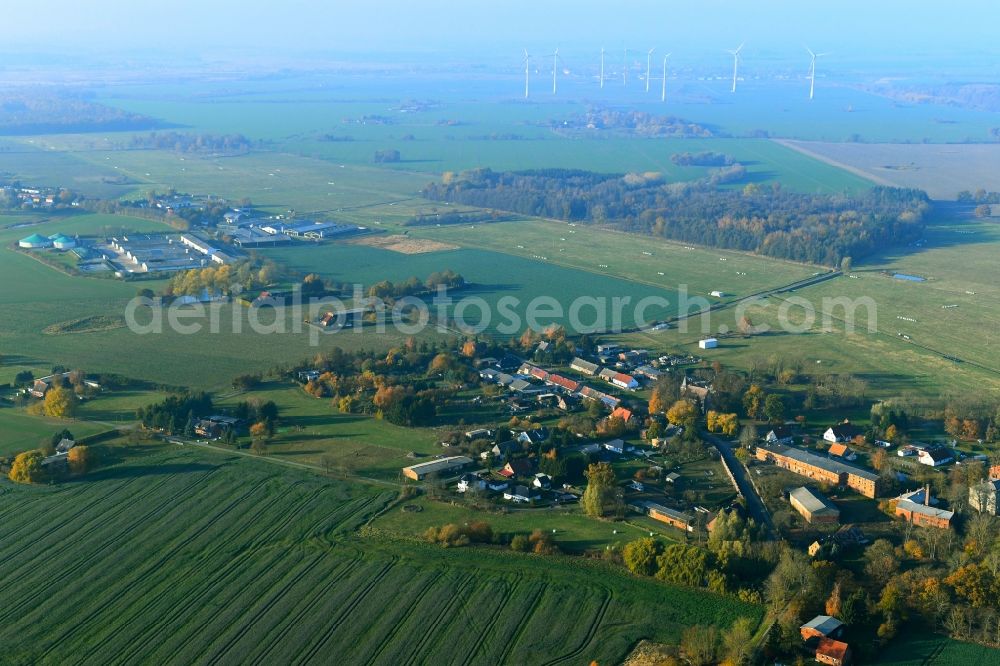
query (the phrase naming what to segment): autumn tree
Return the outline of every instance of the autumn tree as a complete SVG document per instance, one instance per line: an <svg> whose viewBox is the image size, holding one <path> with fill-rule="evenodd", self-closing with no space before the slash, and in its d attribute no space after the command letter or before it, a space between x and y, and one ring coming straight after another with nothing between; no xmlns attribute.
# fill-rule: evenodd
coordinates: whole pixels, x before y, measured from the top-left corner
<svg viewBox="0 0 1000 666"><path fill-rule="evenodd" d="M70 470L75 474L85 474L92 466L94 461L94 457L89 447L85 446L75 446L68 451L67 460Z"/></svg>
<svg viewBox="0 0 1000 666"><path fill-rule="evenodd" d="M74 393L70 390L61 386L54 386L45 394L43 411L46 416L57 418L70 418L75 414L77 406L77 399Z"/></svg>
<svg viewBox="0 0 1000 666"><path fill-rule="evenodd" d="M475 341L471 339L467 339L463 344L461 351L462 355L468 358L472 358L476 356L477 350L477 345Z"/></svg>
<svg viewBox="0 0 1000 666"><path fill-rule="evenodd" d="M682 635L680 646L682 651L687 658L688 663L692 666L704 666L715 662L719 639L718 630L713 626L694 625L685 629Z"/></svg>
<svg viewBox="0 0 1000 666"><path fill-rule="evenodd" d="M763 389L758 384L752 384L743 397L742 403L747 417L755 419L759 417L764 406L765 396Z"/></svg>
<svg viewBox="0 0 1000 666"><path fill-rule="evenodd" d="M42 462L43 458L42 452L38 450L32 450L16 455L8 476L10 480L19 483L34 483L40 481L43 476Z"/></svg>
<svg viewBox="0 0 1000 666"><path fill-rule="evenodd" d="M677 400L670 408L667 412L667 417L671 424L683 426L686 430L690 430L694 427L698 417L698 412L697 408L692 402L685 400Z"/></svg>

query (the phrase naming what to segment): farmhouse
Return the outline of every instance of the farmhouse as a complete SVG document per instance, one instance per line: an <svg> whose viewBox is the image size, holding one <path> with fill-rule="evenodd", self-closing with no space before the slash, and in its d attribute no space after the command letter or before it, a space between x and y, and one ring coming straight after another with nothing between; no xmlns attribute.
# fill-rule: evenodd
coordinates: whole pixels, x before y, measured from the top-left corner
<svg viewBox="0 0 1000 666"><path fill-rule="evenodd" d="M969 503L970 507L982 513L994 516L998 516L998 507L1000 504L1000 479L993 478L973 486L969 490Z"/></svg>
<svg viewBox="0 0 1000 666"><path fill-rule="evenodd" d="M936 447L938 448L922 449L918 450L918 463L925 465L935 467L951 463L954 459L952 453L943 447Z"/></svg>
<svg viewBox="0 0 1000 666"><path fill-rule="evenodd" d="M534 473L534 463L529 459L523 458L508 461L499 472L500 475L508 478L523 477L527 477Z"/></svg>
<svg viewBox="0 0 1000 666"><path fill-rule="evenodd" d="M413 480L422 481L428 476L434 474L442 474L458 470L472 463L472 459L464 456L451 456L416 464L402 468L403 475Z"/></svg>
<svg viewBox="0 0 1000 666"><path fill-rule="evenodd" d="M632 390L638 388L639 384L637 380L632 376L609 369L603 369L598 374L601 378L610 383L623 389Z"/></svg>
<svg viewBox="0 0 1000 666"><path fill-rule="evenodd" d="M648 501L643 501L633 504L633 507L641 513L645 513L655 520L666 523L674 527L687 531L693 531L692 524L693 520L691 516L685 513Z"/></svg>
<svg viewBox="0 0 1000 666"><path fill-rule="evenodd" d="M579 395L583 398L600 401L610 408L614 409L620 404L620 400L615 397L587 386L582 386L579 391Z"/></svg>
<svg viewBox="0 0 1000 666"><path fill-rule="evenodd" d="M847 643L829 638L824 637L819 640L816 649L815 658L817 662L831 666L846 666L850 660L850 649Z"/></svg>
<svg viewBox="0 0 1000 666"><path fill-rule="evenodd" d="M791 428L787 426L777 426L769 431L765 437L765 441L770 444L791 444L794 440L794 436Z"/></svg>
<svg viewBox="0 0 1000 666"><path fill-rule="evenodd" d="M805 519L809 524L836 524L839 520L839 510L821 494L804 486L792 490L789 494L790 503Z"/></svg>
<svg viewBox="0 0 1000 666"><path fill-rule="evenodd" d="M833 443L843 443L852 441L856 437L862 434L861 429L851 424L847 421L830 427L824 433L823 440Z"/></svg>
<svg viewBox="0 0 1000 666"><path fill-rule="evenodd" d="M929 487L905 493L897 499L895 515L903 518L914 525L944 529L950 528L954 512L936 508L932 505L936 503L930 494Z"/></svg>
<svg viewBox="0 0 1000 666"><path fill-rule="evenodd" d="M784 445L762 445L757 447L756 456L759 461L772 461L778 466L805 477L840 486L847 486L866 497L875 498L879 489L879 475L836 460L831 460L807 451Z"/></svg>
<svg viewBox="0 0 1000 666"><path fill-rule="evenodd" d="M587 361L577 357L572 360L570 367L573 370L589 376L595 375L600 369L597 364Z"/></svg>
<svg viewBox="0 0 1000 666"><path fill-rule="evenodd" d="M844 623L834 617L827 615L818 615L808 622L800 626L800 634L803 640L807 641L813 638L838 638L842 635L844 628Z"/></svg>
<svg viewBox="0 0 1000 666"><path fill-rule="evenodd" d="M651 381L657 381L662 375L661 371L649 365L640 365L634 369L634 375L640 376Z"/></svg>

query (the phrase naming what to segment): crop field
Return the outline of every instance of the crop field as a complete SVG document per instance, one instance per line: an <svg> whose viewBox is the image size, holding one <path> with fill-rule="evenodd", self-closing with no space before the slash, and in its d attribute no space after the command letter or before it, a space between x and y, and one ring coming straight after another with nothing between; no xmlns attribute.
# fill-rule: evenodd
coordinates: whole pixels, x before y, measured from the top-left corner
<svg viewBox="0 0 1000 666"><path fill-rule="evenodd" d="M471 559L466 553L380 535L359 538L354 531L391 499L391 494L288 472L260 462L178 448L128 452L126 461L80 480L56 486L26 487L0 482L0 551L6 564L0 578L8 602L0 611L0 635L8 663L268 663L423 663L432 664L507 663L543 664L620 661L639 637L676 642L683 626L695 623L729 626L738 616L761 617L761 609L711 594L640 581L591 561L551 559L480 548Z"/></svg>
<svg viewBox="0 0 1000 666"><path fill-rule="evenodd" d="M995 166L1000 163L1000 144L881 144L806 142L786 142L790 146L834 164L843 165L874 180L901 187L912 187L925 190L932 199L952 200L962 190L974 191L979 188L995 191L1000 190L1000 173Z"/></svg>

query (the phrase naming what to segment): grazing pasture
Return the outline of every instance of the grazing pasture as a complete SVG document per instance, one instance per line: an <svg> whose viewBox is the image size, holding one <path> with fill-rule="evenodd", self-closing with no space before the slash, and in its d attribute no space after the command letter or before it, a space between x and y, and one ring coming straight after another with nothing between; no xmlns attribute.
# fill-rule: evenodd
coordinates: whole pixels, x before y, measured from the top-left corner
<svg viewBox="0 0 1000 666"><path fill-rule="evenodd" d="M82 663L244 663L279 658L287 663L474 663L565 664L620 661L640 637L676 642L683 627L694 623L728 626L741 615L760 620L762 609L730 599L633 578L597 562L522 555L488 548L450 550L385 535L358 536L356 530L392 499L392 493L325 479L233 456L177 448L126 452L126 461L59 486L25 487L1 481L0 548L5 564L0 580L9 601L0 612L0 638L11 663L77 662Z"/></svg>

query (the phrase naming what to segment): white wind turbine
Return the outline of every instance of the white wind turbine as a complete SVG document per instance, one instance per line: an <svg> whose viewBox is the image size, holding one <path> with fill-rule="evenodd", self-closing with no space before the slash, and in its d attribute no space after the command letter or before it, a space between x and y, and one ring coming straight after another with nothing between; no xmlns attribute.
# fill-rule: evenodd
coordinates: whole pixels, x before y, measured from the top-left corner
<svg viewBox="0 0 1000 666"><path fill-rule="evenodd" d="M737 49L728 51L734 58L734 62L732 83L731 92L735 94L736 90L738 73L738 66L740 58L740 53L746 43L742 43Z"/></svg>
<svg viewBox="0 0 1000 666"><path fill-rule="evenodd" d="M525 78L524 85L524 97L527 99L529 95L530 59L531 57L526 49L524 49L524 74Z"/></svg>
<svg viewBox="0 0 1000 666"><path fill-rule="evenodd" d="M558 46L552 54L553 59L552 72L552 92L554 96L557 91L557 75L558 67L559 51Z"/></svg>
<svg viewBox="0 0 1000 666"><path fill-rule="evenodd" d="M600 54L600 87L602 90L604 86L605 74L605 48L602 46Z"/></svg>
<svg viewBox="0 0 1000 666"><path fill-rule="evenodd" d="M655 48L650 48L647 53L647 64L645 84L645 92L648 93L650 86L651 62L651 58L653 51L654 53Z"/></svg>
<svg viewBox="0 0 1000 666"><path fill-rule="evenodd" d="M810 55L811 60L810 63L809 78L810 82L809 93L809 101L813 100L814 96L816 65L816 59L830 54L826 53L815 53L807 47L805 48Z"/></svg>
<svg viewBox="0 0 1000 666"><path fill-rule="evenodd" d="M668 53L663 56L663 64L661 84L661 102L665 102L666 92L667 70L667 63L669 56L670 58L671 53Z"/></svg>

